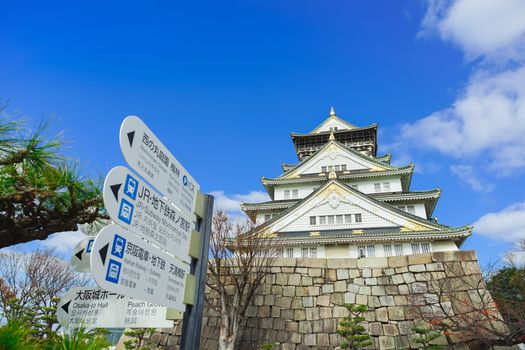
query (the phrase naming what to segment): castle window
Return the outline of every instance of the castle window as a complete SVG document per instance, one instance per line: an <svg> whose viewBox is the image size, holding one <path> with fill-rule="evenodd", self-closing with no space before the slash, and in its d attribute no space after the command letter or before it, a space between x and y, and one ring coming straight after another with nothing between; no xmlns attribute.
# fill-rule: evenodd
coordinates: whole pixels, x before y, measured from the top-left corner
<svg viewBox="0 0 525 350"><path fill-rule="evenodd" d="M276 252L276 256L282 258L284 256L284 252L283 249L278 249Z"/></svg>
<svg viewBox="0 0 525 350"><path fill-rule="evenodd" d="M377 192L381 192L381 184L379 183L374 183L374 190L377 194Z"/></svg>
<svg viewBox="0 0 525 350"><path fill-rule="evenodd" d="M335 165L335 170L336 172L340 171L340 165Z"/></svg>
<svg viewBox="0 0 525 350"><path fill-rule="evenodd" d="M430 253L430 244L428 243L421 243L422 253Z"/></svg>
<svg viewBox="0 0 525 350"><path fill-rule="evenodd" d="M265 214L264 217L264 222L266 222L270 220L271 219L271 215L269 214Z"/></svg>
<svg viewBox="0 0 525 350"><path fill-rule="evenodd" d="M399 206L397 207L399 210L406 211L406 207L404 206Z"/></svg>
<svg viewBox="0 0 525 350"><path fill-rule="evenodd" d="M385 256L392 256L392 246L390 245L384 245L383 248L384 248L384 252Z"/></svg>
<svg viewBox="0 0 525 350"><path fill-rule="evenodd" d="M325 225L326 223L326 216L321 216L319 217L320 225Z"/></svg>
<svg viewBox="0 0 525 350"><path fill-rule="evenodd" d="M328 222L329 226L330 224L333 225L334 223L334 217L333 215L329 215L328 218Z"/></svg>
<svg viewBox="0 0 525 350"><path fill-rule="evenodd" d="M363 258L366 257L366 252L365 247L363 244L362 246L358 246L358 256L359 258Z"/></svg>
<svg viewBox="0 0 525 350"><path fill-rule="evenodd" d="M355 214L355 222L357 223L361 223L362 221L362 215L360 214Z"/></svg>
<svg viewBox="0 0 525 350"><path fill-rule="evenodd" d="M316 247L312 247L309 249L310 253L310 257L313 258L317 258L317 249Z"/></svg>
<svg viewBox="0 0 525 350"><path fill-rule="evenodd" d="M302 248L302 256L303 258L307 258L308 256L309 249L307 248Z"/></svg>
<svg viewBox="0 0 525 350"><path fill-rule="evenodd" d="M413 243L415 244L411 244L412 252L412 254L419 254L421 253L420 244L418 243Z"/></svg>
<svg viewBox="0 0 525 350"><path fill-rule="evenodd" d="M369 257L375 257L375 245L367 245L367 251L366 256Z"/></svg>
<svg viewBox="0 0 525 350"><path fill-rule="evenodd" d="M342 224L343 222L343 215L336 215L336 223L338 224Z"/></svg>
<svg viewBox="0 0 525 350"><path fill-rule="evenodd" d="M287 248L286 251L286 256L289 257L293 257L294 255L294 249L292 248Z"/></svg>
<svg viewBox="0 0 525 350"><path fill-rule="evenodd" d="M346 171L347 170L346 165L341 165L341 169L342 171Z"/></svg>
<svg viewBox="0 0 525 350"><path fill-rule="evenodd" d="M415 214L415 209L414 205L408 205L406 208L406 210L408 213Z"/></svg>
<svg viewBox="0 0 525 350"><path fill-rule="evenodd" d="M327 171L327 167L326 166L322 166L321 168L321 172L324 173L328 172Z"/></svg>
<svg viewBox="0 0 525 350"><path fill-rule="evenodd" d="M403 248L402 244L396 244L394 245L395 255L398 256L402 256L403 254Z"/></svg>
<svg viewBox="0 0 525 350"><path fill-rule="evenodd" d="M310 219L310 225L316 225L316 218L315 216L311 216Z"/></svg>
<svg viewBox="0 0 525 350"><path fill-rule="evenodd" d="M358 190L358 185L356 184L351 185L352 188Z"/></svg>
<svg viewBox="0 0 525 350"><path fill-rule="evenodd" d="M292 190L292 197L293 199L297 199L298 197L298 191L299 190L296 189Z"/></svg>
<svg viewBox="0 0 525 350"><path fill-rule="evenodd" d="M284 190L284 199L290 199L290 190Z"/></svg>
<svg viewBox="0 0 525 350"><path fill-rule="evenodd" d="M345 223L351 223L351 215L349 214L345 214L344 216L345 220Z"/></svg>
<svg viewBox="0 0 525 350"><path fill-rule="evenodd" d="M383 182L383 191L385 192L389 192L391 191L390 184L389 182Z"/></svg>

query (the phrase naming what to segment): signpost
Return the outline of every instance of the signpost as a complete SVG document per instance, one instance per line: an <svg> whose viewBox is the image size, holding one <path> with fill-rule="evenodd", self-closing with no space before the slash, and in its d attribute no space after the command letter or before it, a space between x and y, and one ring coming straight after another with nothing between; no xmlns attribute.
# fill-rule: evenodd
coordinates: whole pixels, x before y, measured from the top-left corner
<svg viewBox="0 0 525 350"><path fill-rule="evenodd" d="M125 159L132 169L134 170L156 188L189 217L193 217L197 193L199 189L199 185L187 171L144 123L141 119L135 116L128 116L124 120L121 126L120 133L120 146Z"/></svg>
<svg viewBox="0 0 525 350"><path fill-rule="evenodd" d="M109 225L102 230L96 238L93 247L93 255L91 261L91 268L94 279L99 286L107 291L121 293L127 296L172 308L182 312L187 308L183 302L187 276L191 267L145 241L118 225Z"/></svg>
<svg viewBox="0 0 525 350"><path fill-rule="evenodd" d="M133 299L117 293L108 291L95 287L76 287L69 290L67 294L60 301L57 308L57 317L60 324L65 327L80 327L93 328L97 327L110 328L167 328L173 326L173 321L165 319L166 308L155 304Z"/></svg>
<svg viewBox="0 0 525 350"><path fill-rule="evenodd" d="M188 254L191 231L194 225L190 219L154 189L126 168L122 166L117 166L110 171L105 180L103 192L104 205L110 217L119 225L126 228L155 245L187 262L191 260Z"/></svg>
<svg viewBox="0 0 525 350"><path fill-rule="evenodd" d="M87 237L78 243L73 250L72 256L70 260L72 266L75 271L80 272L90 272L90 260L92 248L95 238L93 237Z"/></svg>

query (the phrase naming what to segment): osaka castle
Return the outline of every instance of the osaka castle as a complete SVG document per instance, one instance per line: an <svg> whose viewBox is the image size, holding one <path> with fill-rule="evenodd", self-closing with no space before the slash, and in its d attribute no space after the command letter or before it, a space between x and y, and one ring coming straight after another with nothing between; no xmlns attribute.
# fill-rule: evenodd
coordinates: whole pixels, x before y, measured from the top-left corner
<svg viewBox="0 0 525 350"><path fill-rule="evenodd" d="M281 164L282 174L272 178L262 177L262 183L269 195L271 201L259 203L241 203L241 208L256 225L249 234L268 239L279 239L284 246L280 253L284 257L335 258L351 258L397 256L442 251L458 250L467 237L471 235L472 226L454 227L441 224L432 216L441 192L440 188L412 191L410 187L414 169L414 164L398 167L390 164L391 154L377 155L377 123L360 128L338 117L332 107L328 118L309 133L290 133L298 159L296 164Z"/></svg>

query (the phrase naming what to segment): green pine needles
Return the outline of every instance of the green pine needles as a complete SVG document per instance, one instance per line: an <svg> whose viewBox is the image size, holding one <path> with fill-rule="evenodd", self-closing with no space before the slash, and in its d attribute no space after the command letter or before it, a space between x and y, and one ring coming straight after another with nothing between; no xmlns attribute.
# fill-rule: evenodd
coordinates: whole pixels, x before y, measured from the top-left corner
<svg viewBox="0 0 525 350"><path fill-rule="evenodd" d="M367 305L345 304L345 307L349 310L349 315L339 322L339 327L335 332L345 338L345 341L341 344L341 348L346 349L360 349L373 344L371 337L365 331L365 327L361 324L366 319L361 315L368 310Z"/></svg>
<svg viewBox="0 0 525 350"><path fill-rule="evenodd" d="M440 332L424 327L420 326L416 326L411 329L417 334L411 338L415 344L420 344L420 348L427 350L438 350L442 349L441 345L431 344L432 341L438 338L442 335Z"/></svg>

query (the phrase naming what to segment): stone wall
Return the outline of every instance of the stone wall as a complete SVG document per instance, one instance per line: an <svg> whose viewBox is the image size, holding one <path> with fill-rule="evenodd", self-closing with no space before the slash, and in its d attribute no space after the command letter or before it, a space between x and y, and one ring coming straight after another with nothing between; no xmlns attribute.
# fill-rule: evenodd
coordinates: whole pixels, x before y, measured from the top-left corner
<svg viewBox="0 0 525 350"><path fill-rule="evenodd" d="M383 258L343 259L296 259L286 258L278 259L264 283L259 289L247 311L248 318L241 336L240 349L255 349L267 342L278 342L276 350L333 349L340 345L342 338L335 333L339 321L348 314L345 303L365 304L370 310L364 314L366 327L374 342L370 349L408 349L417 347L412 340L412 326L420 321L422 313L439 313L442 306L450 312L458 312L462 308L451 299L444 300L437 297L436 282L446 280L449 290L462 294L460 299L475 303L477 294L473 288L481 278L475 251L456 251ZM217 313L207 308L204 315L201 345L201 349L217 349L219 317ZM462 343L461 334L448 337L453 342ZM443 335L437 342L445 345L450 344ZM449 348L460 349L469 349L464 345L455 345ZM170 343L175 344L175 339L170 337ZM173 349L177 346L167 346Z"/></svg>

